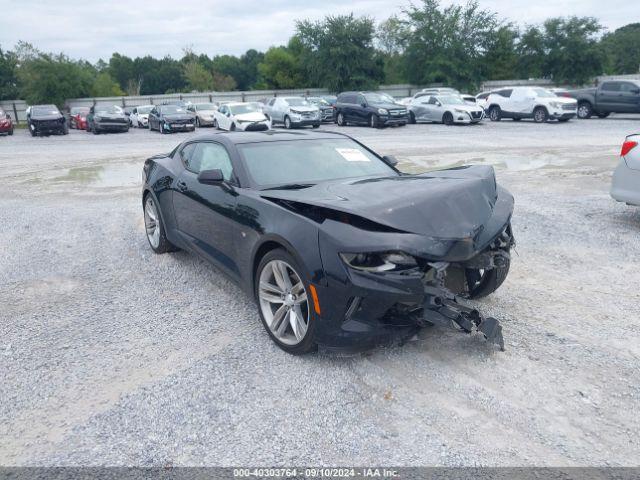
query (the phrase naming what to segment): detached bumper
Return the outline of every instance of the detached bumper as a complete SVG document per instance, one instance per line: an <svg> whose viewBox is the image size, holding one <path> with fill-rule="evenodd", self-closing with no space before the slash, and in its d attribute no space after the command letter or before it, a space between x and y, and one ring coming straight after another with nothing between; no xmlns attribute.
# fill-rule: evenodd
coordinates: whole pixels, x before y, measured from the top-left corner
<svg viewBox="0 0 640 480"><path fill-rule="evenodd" d="M624 158L621 158L619 163L613 174L612 185L610 195L617 201L626 203L631 205L640 206L640 170L635 170L628 167Z"/></svg>

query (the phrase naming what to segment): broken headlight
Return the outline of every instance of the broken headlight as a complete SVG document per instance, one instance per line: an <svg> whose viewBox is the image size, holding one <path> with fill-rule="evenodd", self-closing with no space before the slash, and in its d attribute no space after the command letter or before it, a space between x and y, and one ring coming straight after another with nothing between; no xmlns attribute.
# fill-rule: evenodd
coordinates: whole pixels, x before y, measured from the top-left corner
<svg viewBox="0 0 640 480"><path fill-rule="evenodd" d="M411 269L418 266L415 258L402 252L376 252L374 253L341 253L340 256L345 263L350 267L359 270L377 273L382 272L402 271Z"/></svg>

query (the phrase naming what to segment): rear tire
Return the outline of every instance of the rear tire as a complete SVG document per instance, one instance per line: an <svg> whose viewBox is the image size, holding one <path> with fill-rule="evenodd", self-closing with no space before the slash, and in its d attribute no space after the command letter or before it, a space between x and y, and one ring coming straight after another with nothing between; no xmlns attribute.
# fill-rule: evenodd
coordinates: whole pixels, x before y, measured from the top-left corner
<svg viewBox="0 0 640 480"><path fill-rule="evenodd" d="M578 104L577 115L579 119L588 119L592 117L593 111L591 104L588 102L582 102Z"/></svg>
<svg viewBox="0 0 640 480"><path fill-rule="evenodd" d="M179 250L166 238L166 234L159 209L152 195L148 192L144 198L143 211L145 227L145 232L150 246L156 255Z"/></svg>
<svg viewBox="0 0 640 480"><path fill-rule="evenodd" d="M497 122L501 120L502 116L500 107L494 105L494 106L490 107L489 112L489 117L491 121Z"/></svg>

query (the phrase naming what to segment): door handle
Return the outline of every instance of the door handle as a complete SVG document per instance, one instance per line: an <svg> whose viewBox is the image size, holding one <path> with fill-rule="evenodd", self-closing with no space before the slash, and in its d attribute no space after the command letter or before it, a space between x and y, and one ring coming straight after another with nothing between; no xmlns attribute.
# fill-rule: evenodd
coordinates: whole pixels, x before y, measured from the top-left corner
<svg viewBox="0 0 640 480"><path fill-rule="evenodd" d="M183 181L178 181L177 184L177 188L182 192L184 192L188 190L187 184Z"/></svg>

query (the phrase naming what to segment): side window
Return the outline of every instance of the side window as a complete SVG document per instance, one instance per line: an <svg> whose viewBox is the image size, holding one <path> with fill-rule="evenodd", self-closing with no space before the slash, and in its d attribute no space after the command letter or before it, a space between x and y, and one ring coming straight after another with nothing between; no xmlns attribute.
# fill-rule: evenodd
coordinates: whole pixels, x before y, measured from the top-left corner
<svg viewBox="0 0 640 480"><path fill-rule="evenodd" d="M435 97L431 96L430 96L427 103L431 105L435 105L437 101Z"/></svg>
<svg viewBox="0 0 640 480"><path fill-rule="evenodd" d="M621 86L619 82L606 82L602 84L602 90L609 92L615 92L620 91L620 86Z"/></svg>
<svg viewBox="0 0 640 480"><path fill-rule="evenodd" d="M500 96L507 98L510 98L513 92L513 89L504 89L497 92Z"/></svg>
<svg viewBox="0 0 640 480"><path fill-rule="evenodd" d="M357 104L361 105L366 104L366 101L363 95L357 95L356 102Z"/></svg>
<svg viewBox="0 0 640 480"><path fill-rule="evenodd" d="M226 114L226 105L223 105L219 107L218 111L222 114Z"/></svg>
<svg viewBox="0 0 640 480"><path fill-rule="evenodd" d="M183 148L180 152L181 158L186 168L189 170L197 173L197 170L194 169L192 165L193 161L194 153L198 144L196 143L190 143Z"/></svg>
<svg viewBox="0 0 640 480"><path fill-rule="evenodd" d="M623 82L620 89L622 92L631 93L637 92L637 91L639 87L636 85L630 82Z"/></svg>
<svg viewBox="0 0 640 480"><path fill-rule="evenodd" d="M274 98L271 99L268 103L269 106L273 106L276 100L275 96Z"/></svg>
<svg viewBox="0 0 640 480"><path fill-rule="evenodd" d="M225 147L217 143L209 142L202 142L192 145L198 145L194 151L189 164L190 170L196 173L207 170L221 169L224 178L227 182L232 178L233 170L231 160Z"/></svg>

